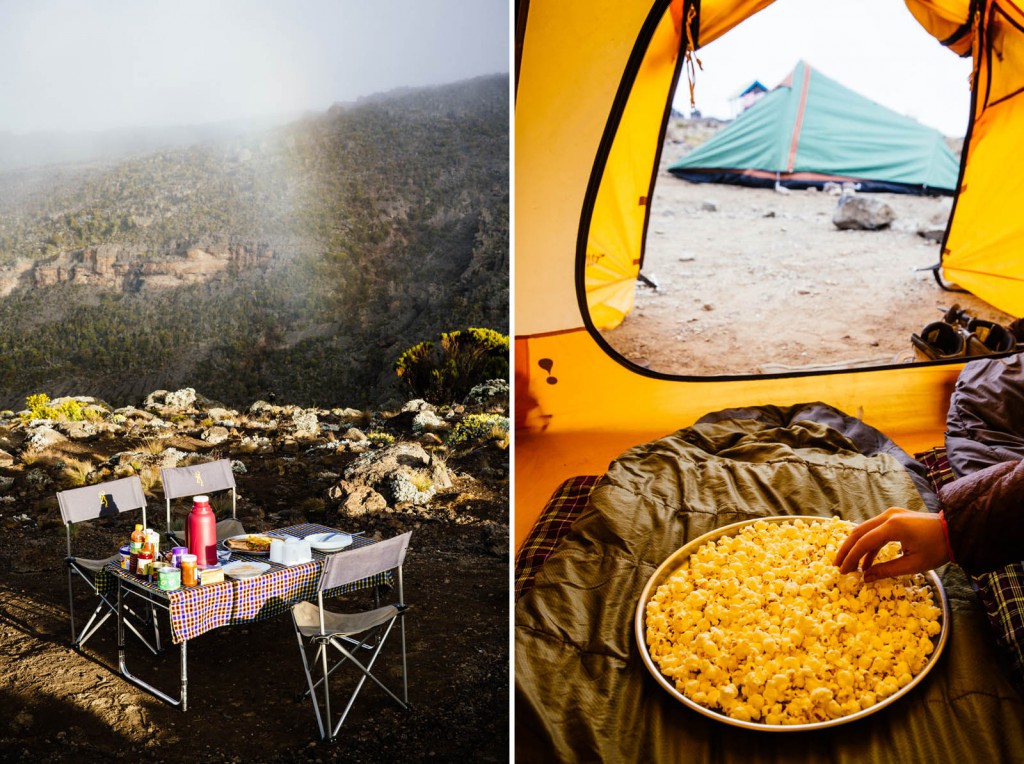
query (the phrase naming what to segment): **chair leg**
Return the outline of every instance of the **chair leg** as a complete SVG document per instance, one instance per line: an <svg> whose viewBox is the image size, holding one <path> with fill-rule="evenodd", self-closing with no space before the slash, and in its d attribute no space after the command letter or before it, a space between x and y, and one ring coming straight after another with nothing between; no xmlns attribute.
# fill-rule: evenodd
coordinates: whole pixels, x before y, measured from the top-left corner
<svg viewBox="0 0 1024 764"><path fill-rule="evenodd" d="M405 706L409 706L408 693L407 658L406 647L405 617L403 613L400 617L400 631L401 653L403 688L403 698Z"/></svg>
<svg viewBox="0 0 1024 764"><path fill-rule="evenodd" d="M111 613L107 607L105 602L101 601L90 617L83 629L79 637L75 638L75 633L73 615L72 611L72 633L73 637L72 646L79 649L105 621L110 617ZM97 619L105 609L107 612L97 621Z"/></svg>
<svg viewBox="0 0 1024 764"><path fill-rule="evenodd" d="M315 691L315 686L312 680L310 667L301 633L296 628L296 633L301 660L308 687L307 693L310 697L312 702L321 739L326 739L324 728Z"/></svg>
<svg viewBox="0 0 1024 764"><path fill-rule="evenodd" d="M363 675L358 682L347 703L345 708L331 734L331 740L335 737L340 729L353 705L367 678L371 680L403 708L408 708L407 693L404 701L378 679L371 671L387 639L394 624L394 620L392 620L382 634L378 635L377 645L369 662L364 666L352 655L338 639L334 638L330 639L331 644L343 654L348 661L358 668ZM328 724L330 724L330 716L328 716Z"/></svg>
<svg viewBox="0 0 1024 764"><path fill-rule="evenodd" d="M329 682L328 680L330 673L328 666L328 659L327 655L326 644L320 643L320 650L324 675L323 680L323 688L325 704L325 716L329 728L331 719ZM332 742L337 733L337 727L330 734L329 738Z"/></svg>
<svg viewBox="0 0 1024 764"><path fill-rule="evenodd" d="M76 647L77 641L75 625L74 608L73 604L74 600L73 580L72 577L73 573L69 564L68 569L69 610L71 633L71 644Z"/></svg>

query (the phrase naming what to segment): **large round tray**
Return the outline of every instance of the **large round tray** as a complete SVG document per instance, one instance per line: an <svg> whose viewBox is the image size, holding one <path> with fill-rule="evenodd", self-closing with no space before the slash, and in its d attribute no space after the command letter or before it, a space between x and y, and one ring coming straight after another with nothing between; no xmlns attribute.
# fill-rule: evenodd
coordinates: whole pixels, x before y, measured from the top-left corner
<svg viewBox="0 0 1024 764"><path fill-rule="evenodd" d="M937 594L942 612L940 633L933 638L934 648L925 666L906 686L870 707L849 715L825 721L801 724L778 725L738 720L698 704L679 692L668 678L662 674L650 654L647 646L645 621L646 605L658 587L676 571L690 555L707 542L729 535L736 535L742 528L762 520L771 523L782 523L800 519L806 522L830 522L831 518L812 516L773 516L734 523L707 533L678 549L663 562L649 579L640 596L635 615L635 633L643 660L650 673L670 695L685 705L703 715L730 725L756 730L774 732L790 732L820 729L841 725L868 716L898 700L920 683L936 663L947 641L950 621L949 604L938 576L930 570L925 577Z"/></svg>

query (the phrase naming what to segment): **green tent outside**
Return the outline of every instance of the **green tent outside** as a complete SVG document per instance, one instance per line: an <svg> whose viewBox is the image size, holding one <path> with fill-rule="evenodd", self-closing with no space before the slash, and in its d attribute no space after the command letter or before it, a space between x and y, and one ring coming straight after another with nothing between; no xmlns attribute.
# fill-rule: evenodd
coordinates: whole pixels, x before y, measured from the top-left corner
<svg viewBox="0 0 1024 764"><path fill-rule="evenodd" d="M829 181L858 183L858 190L907 193L952 194L957 185L959 162L938 131L871 101L820 73L804 62L799 63L788 78L709 140L668 168L676 176L694 182L714 182L753 186L820 187Z"/></svg>

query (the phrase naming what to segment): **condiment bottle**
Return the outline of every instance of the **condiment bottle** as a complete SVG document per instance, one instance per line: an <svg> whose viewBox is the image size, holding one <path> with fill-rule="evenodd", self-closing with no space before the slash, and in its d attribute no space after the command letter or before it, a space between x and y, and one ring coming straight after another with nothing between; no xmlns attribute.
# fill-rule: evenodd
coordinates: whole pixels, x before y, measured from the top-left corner
<svg viewBox="0 0 1024 764"><path fill-rule="evenodd" d="M137 571L137 563L138 555L142 548L145 537L143 526L142 524L136 524L130 538L130 543L129 550L130 554L128 570L133 573Z"/></svg>
<svg viewBox="0 0 1024 764"><path fill-rule="evenodd" d="M152 543L147 541L143 546L142 551L138 553L137 570L137 574L141 576L148 576L151 571L151 566L154 559L155 551Z"/></svg>
<svg viewBox="0 0 1024 764"><path fill-rule="evenodd" d="M187 531L186 536L189 553L195 555L199 566L216 566L218 562L216 551L216 519L206 495L196 495L193 500L193 507L188 516L186 526Z"/></svg>

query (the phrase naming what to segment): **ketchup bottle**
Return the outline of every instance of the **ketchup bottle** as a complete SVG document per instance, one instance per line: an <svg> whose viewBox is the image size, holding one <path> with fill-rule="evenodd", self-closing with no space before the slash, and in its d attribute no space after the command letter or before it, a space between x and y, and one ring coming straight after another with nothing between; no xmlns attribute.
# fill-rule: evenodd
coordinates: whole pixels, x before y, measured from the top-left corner
<svg viewBox="0 0 1024 764"><path fill-rule="evenodd" d="M196 555L198 566L215 566L218 562L216 551L216 519L206 495L196 495L193 500L193 507L187 518L186 529L186 541L189 553Z"/></svg>
<svg viewBox="0 0 1024 764"><path fill-rule="evenodd" d="M140 576L149 576L152 572L152 562L154 561L155 551L153 544L148 541L143 544L142 551L139 552L137 562L137 574Z"/></svg>

